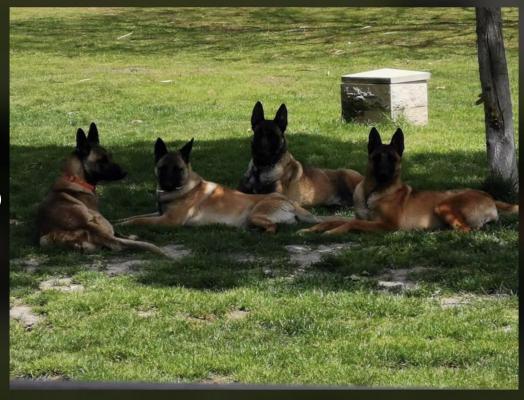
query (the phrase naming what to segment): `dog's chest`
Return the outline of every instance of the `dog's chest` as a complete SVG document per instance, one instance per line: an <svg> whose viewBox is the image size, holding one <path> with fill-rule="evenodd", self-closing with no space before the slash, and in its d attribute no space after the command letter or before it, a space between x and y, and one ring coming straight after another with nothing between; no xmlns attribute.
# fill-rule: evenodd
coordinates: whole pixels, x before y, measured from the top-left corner
<svg viewBox="0 0 524 400"><path fill-rule="evenodd" d="M251 192L255 194L265 194L277 191L278 187L277 183L282 176L283 171L282 166L278 165L268 168L258 168L251 163L251 162L246 175L247 186L251 188Z"/></svg>
<svg viewBox="0 0 524 400"><path fill-rule="evenodd" d="M367 198L365 194L363 185L358 185L355 191L354 198L354 207L357 218L365 220L373 220L376 216L376 212L377 202L379 198L379 195L375 193L370 194Z"/></svg>

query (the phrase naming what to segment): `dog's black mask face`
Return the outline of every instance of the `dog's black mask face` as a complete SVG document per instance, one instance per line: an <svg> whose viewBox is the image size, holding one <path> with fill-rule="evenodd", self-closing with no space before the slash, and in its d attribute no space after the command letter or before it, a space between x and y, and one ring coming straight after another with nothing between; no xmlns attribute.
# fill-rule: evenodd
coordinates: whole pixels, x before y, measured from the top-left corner
<svg viewBox="0 0 524 400"><path fill-rule="evenodd" d="M187 143L177 152L169 152L165 144L161 138L158 138L155 144L155 163L156 161L155 171L160 189L169 192L182 189L188 182L190 177L189 170L189 157L191 152L194 139L192 139Z"/></svg>
<svg viewBox="0 0 524 400"><path fill-rule="evenodd" d="M287 110L285 104L282 104L276 114L274 120L266 120L264 117L264 111L261 103L257 102L253 110L251 120L252 127L254 134L252 141L252 155L253 163L259 167L267 166L276 164L287 150L287 143L284 133L287 126Z"/></svg>
<svg viewBox="0 0 524 400"><path fill-rule="evenodd" d="M377 183L380 185L388 184L389 183L400 174L400 169L401 159L404 148L404 138L402 130L398 128L391 140L390 144L382 144L380 133L373 127L369 135L368 148L368 166L371 170L372 175Z"/></svg>
<svg viewBox="0 0 524 400"><path fill-rule="evenodd" d="M99 136L97 128L95 124L91 123L87 137L82 129L78 129L76 139L76 148L75 153L81 161L83 166L85 177L87 182L94 184L100 181L113 181L122 179L128 174L118 164L113 161L111 153L109 152L99 144Z"/></svg>

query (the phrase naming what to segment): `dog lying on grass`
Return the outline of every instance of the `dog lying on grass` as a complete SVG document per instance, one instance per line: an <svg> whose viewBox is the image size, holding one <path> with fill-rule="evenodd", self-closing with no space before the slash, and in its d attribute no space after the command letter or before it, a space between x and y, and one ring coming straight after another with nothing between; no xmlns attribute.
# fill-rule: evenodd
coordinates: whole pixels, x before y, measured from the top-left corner
<svg viewBox="0 0 524 400"><path fill-rule="evenodd" d="M67 159L63 168L63 173L56 181L48 194L39 207L37 217L37 227L39 235L39 243L42 247L51 246L60 246L87 251L93 251L103 247L115 250L121 250L125 248L135 248L150 251L163 256L170 257L154 244L125 238L116 237L111 223L101 215L98 209L98 198L95 192L96 184L101 181L115 181L123 178L127 175L118 164L113 162L111 154L99 144L99 134L95 124L91 123L87 137L82 129L78 129L76 137L76 149Z"/></svg>
<svg viewBox="0 0 524 400"><path fill-rule="evenodd" d="M288 150L286 138L284 133L287 126L287 107L282 103L273 120L265 120L262 103L257 102L252 112L251 123L254 134L252 142L252 158L238 188L241 192L250 193L269 193L276 192L281 193L291 200L296 202L302 206L337 205L352 205L353 193L356 186L363 178L361 174L351 169L323 169L304 166L292 156Z"/></svg>
<svg viewBox="0 0 524 400"><path fill-rule="evenodd" d="M193 138L178 151L174 152L169 152L163 140L158 138L155 144L155 172L157 179L158 212L131 217L123 220L117 221L117 225L190 225L224 224L237 227L243 227L252 226L262 228L265 232L274 233L277 229L277 224L284 223L294 223L299 221L315 223L321 220L279 193L265 194L246 194L205 180L192 170L190 163L190 155L193 144Z"/></svg>
<svg viewBox="0 0 524 400"><path fill-rule="evenodd" d="M484 224L498 219L498 212L519 213L519 206L495 200L486 192L471 189L440 191L417 191L400 180L401 160L404 149L404 136L401 129L397 129L389 144L382 144L379 132L372 127L368 142L368 163L366 175L356 188L353 196L357 219L343 219L326 221L300 231L300 233L321 232L328 234L341 234L351 231L385 231L448 228L464 232L481 228Z"/></svg>

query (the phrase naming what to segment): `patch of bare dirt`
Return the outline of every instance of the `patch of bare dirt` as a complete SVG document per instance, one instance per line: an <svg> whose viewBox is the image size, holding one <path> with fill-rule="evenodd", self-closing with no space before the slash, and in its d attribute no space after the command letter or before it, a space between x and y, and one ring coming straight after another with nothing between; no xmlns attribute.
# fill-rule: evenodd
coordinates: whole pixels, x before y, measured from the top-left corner
<svg viewBox="0 0 524 400"><path fill-rule="evenodd" d="M104 272L109 276L114 276L139 273L139 267L148 262L148 260L140 259L134 259L120 256L107 259L103 259L96 255L94 255L95 261L91 264L90 268L96 270L100 270ZM177 244L175 245L169 245L161 247L163 250L171 256L173 260L181 259L191 254L191 251L182 245Z"/></svg>
<svg viewBox="0 0 524 400"><path fill-rule="evenodd" d="M79 292L84 290L84 286L80 284L74 284L72 278L67 277L65 278L54 278L41 282L39 286L40 290L44 291L49 290L56 290L62 292Z"/></svg>
<svg viewBox="0 0 524 400"><path fill-rule="evenodd" d="M197 382L197 383L210 384L222 384L231 383L235 381L231 378L232 377L222 375L214 374L210 374L207 378Z"/></svg>
<svg viewBox="0 0 524 400"><path fill-rule="evenodd" d="M229 312L226 316L227 319L230 320L240 320L245 318L249 315L249 311L248 311L244 309L237 309L239 310L234 310Z"/></svg>
<svg viewBox="0 0 524 400"><path fill-rule="evenodd" d="M188 314L184 314L180 316L187 321L194 323L201 324L209 324L213 323L216 319L216 316L212 314L209 314L201 316L193 316Z"/></svg>
<svg viewBox="0 0 524 400"><path fill-rule="evenodd" d="M382 274L377 277L378 281L377 283L380 288L391 291L399 291L416 289L418 287L417 282L409 278L409 274L420 274L432 270L432 268L420 267L413 267L415 268L403 269L386 269L383 274Z"/></svg>
<svg viewBox="0 0 524 400"><path fill-rule="evenodd" d="M35 378L36 381L52 381L50 382L59 381L65 381L69 380L69 378L63 375L57 374L49 374L41 376Z"/></svg>
<svg viewBox="0 0 524 400"><path fill-rule="evenodd" d="M10 310L10 318L19 321L27 330L31 329L42 320L42 317L36 314L32 310L30 306L18 304L13 306Z"/></svg>
<svg viewBox="0 0 524 400"><path fill-rule="evenodd" d="M47 262L48 258L45 254L40 256L31 256L24 258L18 258L10 260L10 265L22 266L26 272L32 273L36 271L39 266Z"/></svg>
<svg viewBox="0 0 524 400"><path fill-rule="evenodd" d="M315 245L287 245L285 247L289 254L290 261L298 266L296 272L302 272L311 265L321 261L323 257L337 254L351 247L352 243L332 243L332 244L313 246Z"/></svg>
<svg viewBox="0 0 524 400"><path fill-rule="evenodd" d="M146 310L137 310L137 315L142 318L148 318L156 315L157 314L156 310L152 309L148 309Z"/></svg>
<svg viewBox="0 0 524 400"><path fill-rule="evenodd" d="M504 299L509 296L506 294L495 293L495 294L484 295L466 294L460 294L453 296L441 297L437 297L438 302L443 309L447 309L461 307L474 304L475 302L482 301L499 301Z"/></svg>
<svg viewBox="0 0 524 400"><path fill-rule="evenodd" d="M187 249L186 247L180 244L170 244L172 245L168 245L161 247L162 250L172 257L173 260L176 260L181 259L190 255L191 255L191 250Z"/></svg>
<svg viewBox="0 0 524 400"><path fill-rule="evenodd" d="M114 276L126 274L132 274L137 272L136 267L144 264L147 261L138 259L134 260L124 259L119 258L117 259L113 259L104 263L105 268L104 271L109 276Z"/></svg>
<svg viewBox="0 0 524 400"><path fill-rule="evenodd" d="M472 299L466 296L458 296L444 297L439 299L440 305L443 309L455 308L470 304Z"/></svg>

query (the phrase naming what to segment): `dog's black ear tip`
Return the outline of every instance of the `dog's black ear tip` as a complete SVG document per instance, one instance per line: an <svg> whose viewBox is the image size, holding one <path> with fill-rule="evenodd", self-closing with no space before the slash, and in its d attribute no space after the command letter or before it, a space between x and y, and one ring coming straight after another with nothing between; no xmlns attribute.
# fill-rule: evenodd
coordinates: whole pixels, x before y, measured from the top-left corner
<svg viewBox="0 0 524 400"><path fill-rule="evenodd" d="M378 133L378 132L377 128L373 126L370 131L370 133Z"/></svg>
<svg viewBox="0 0 524 400"><path fill-rule="evenodd" d="M96 123L95 122L91 122L90 124L90 128L96 128Z"/></svg>

